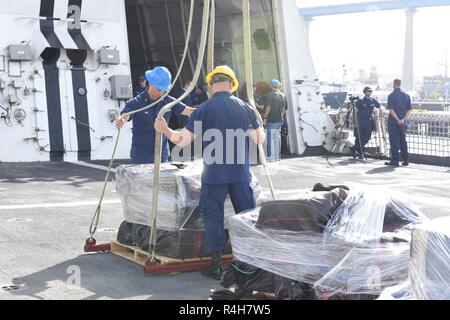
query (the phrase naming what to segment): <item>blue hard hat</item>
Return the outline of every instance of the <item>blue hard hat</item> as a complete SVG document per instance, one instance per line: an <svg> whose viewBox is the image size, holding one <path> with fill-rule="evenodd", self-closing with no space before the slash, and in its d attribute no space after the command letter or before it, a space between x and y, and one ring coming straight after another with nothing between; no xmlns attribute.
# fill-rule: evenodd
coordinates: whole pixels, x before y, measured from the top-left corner
<svg viewBox="0 0 450 320"><path fill-rule="evenodd" d="M281 82L278 80L274 79L271 81L271 85L273 88L277 88L281 86Z"/></svg>
<svg viewBox="0 0 450 320"><path fill-rule="evenodd" d="M166 67L162 67L158 66L152 70L148 70L145 74L145 76L148 82L159 90L163 92L164 92L168 91L171 85L172 81L172 77L170 72Z"/></svg>

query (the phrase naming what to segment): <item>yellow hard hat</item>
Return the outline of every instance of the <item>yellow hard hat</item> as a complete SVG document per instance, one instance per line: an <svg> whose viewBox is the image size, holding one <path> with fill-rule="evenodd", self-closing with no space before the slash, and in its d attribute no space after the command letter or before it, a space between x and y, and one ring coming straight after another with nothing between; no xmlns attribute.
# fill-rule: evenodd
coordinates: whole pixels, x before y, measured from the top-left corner
<svg viewBox="0 0 450 320"><path fill-rule="evenodd" d="M239 87L239 83L237 78L233 70L229 67L224 65L225 66L219 66L217 67L211 72L206 76L206 84L211 85L211 81L215 76L220 75L224 75L232 79L233 81L233 85L232 92L235 92Z"/></svg>

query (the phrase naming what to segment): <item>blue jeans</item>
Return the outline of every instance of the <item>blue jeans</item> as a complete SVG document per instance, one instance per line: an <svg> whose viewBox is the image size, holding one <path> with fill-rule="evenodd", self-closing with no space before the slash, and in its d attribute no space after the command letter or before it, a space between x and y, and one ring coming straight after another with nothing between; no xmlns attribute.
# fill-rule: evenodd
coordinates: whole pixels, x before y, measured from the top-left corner
<svg viewBox="0 0 450 320"><path fill-rule="evenodd" d="M402 128L399 124L389 124L388 127L390 144L392 161L395 162L400 162L400 153L403 161L408 162L409 160L408 145L406 139L406 129Z"/></svg>
<svg viewBox="0 0 450 320"><path fill-rule="evenodd" d="M268 160L271 161L277 161L281 160L281 128L283 124L284 123L272 123L268 122L266 126L267 132L267 152Z"/></svg>
<svg viewBox="0 0 450 320"><path fill-rule="evenodd" d="M217 184L203 184L201 190L200 205L200 209L202 213L205 226L205 231L207 242L207 251L211 254L224 252L226 246L226 242L224 224L224 204L228 194L230 197L233 205L235 213L240 213L256 208L256 203L253 190L249 182L245 182L243 183Z"/></svg>

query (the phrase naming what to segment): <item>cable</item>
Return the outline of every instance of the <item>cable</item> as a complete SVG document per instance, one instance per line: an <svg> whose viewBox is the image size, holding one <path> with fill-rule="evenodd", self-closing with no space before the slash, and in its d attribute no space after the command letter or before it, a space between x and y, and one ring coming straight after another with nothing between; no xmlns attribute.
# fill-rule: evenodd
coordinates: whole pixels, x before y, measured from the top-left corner
<svg viewBox="0 0 450 320"><path fill-rule="evenodd" d="M121 130L119 129L118 128L117 138L116 138L112 154L111 160L109 164L103 187L101 194L99 203L92 219L90 227L89 226L90 239L93 239L93 237L97 229L99 222L101 210L101 208L103 200L106 190L109 179L112 169L114 157L116 152L119 140Z"/></svg>
<svg viewBox="0 0 450 320"><path fill-rule="evenodd" d="M258 270L256 269L252 271L248 272L249 271L244 271L237 267L236 265L232 264L231 265L232 267L239 272L246 275L251 275L255 274Z"/></svg>
<svg viewBox="0 0 450 320"><path fill-rule="evenodd" d="M12 123L10 117L10 113L9 109L5 108L4 107L0 105L0 108L3 109L6 113L6 115L1 117L5 120L4 121L6 126L8 127L12 127Z"/></svg>
<svg viewBox="0 0 450 320"><path fill-rule="evenodd" d="M300 117L300 122L306 123L305 124L310 126L311 127L318 133L319 133L319 130L313 125L305 121L301 118Z"/></svg>
<svg viewBox="0 0 450 320"><path fill-rule="evenodd" d="M215 10L215 0L211 0L210 22L209 31L208 45L207 66L207 72L209 73L213 71L214 67L214 61L215 31L215 19L216 15Z"/></svg>
<svg viewBox="0 0 450 320"><path fill-rule="evenodd" d="M257 117L259 123L262 128L264 124L262 118L260 114L257 110L255 106L254 94L253 89L253 77L251 48L252 44L251 39L250 16L250 0L243 0L242 4L243 16L244 49L245 65L246 84L247 92L248 99L251 107L254 111ZM267 160L264 149L263 145L258 144L258 148L260 159L264 169L268 182L271 193L273 199L276 199L276 195L274 189L273 183L267 166Z"/></svg>
<svg viewBox="0 0 450 320"><path fill-rule="evenodd" d="M166 98L175 85L181 73L187 54L189 47L189 43L192 31L193 19L194 12L195 0L191 0L189 20L188 29L186 37L186 41L183 55L179 70L167 92L162 95L158 100L147 106L142 108L125 114L121 116L121 118L135 114L146 110L158 104ZM120 129L118 129L118 133L115 140L113 152L111 158L105 180L96 210L93 217L89 232L90 234L90 240L92 240L98 226L101 212L101 208L112 168L115 157L120 136Z"/></svg>
<svg viewBox="0 0 450 320"><path fill-rule="evenodd" d="M94 69L90 69L86 67L85 66L85 70L92 72L98 71L102 65L100 62L97 67Z"/></svg>
<svg viewBox="0 0 450 320"><path fill-rule="evenodd" d="M83 122L82 122L79 120L72 116L71 119L83 126L84 126L88 128L94 133L97 132L94 129L87 124Z"/></svg>
<svg viewBox="0 0 450 320"><path fill-rule="evenodd" d="M202 70L208 35L208 22L210 14L210 8L211 0L204 0L202 24L200 44L198 54L196 67L193 80L186 91L177 99L163 107L158 114L157 119L163 119L166 112L185 99L192 91L196 85ZM155 156L153 184L152 217L152 223L149 249L150 257L150 261L154 262L156 254L157 226L157 215L159 191L159 184L161 160L162 146L162 134L156 134L155 149Z"/></svg>

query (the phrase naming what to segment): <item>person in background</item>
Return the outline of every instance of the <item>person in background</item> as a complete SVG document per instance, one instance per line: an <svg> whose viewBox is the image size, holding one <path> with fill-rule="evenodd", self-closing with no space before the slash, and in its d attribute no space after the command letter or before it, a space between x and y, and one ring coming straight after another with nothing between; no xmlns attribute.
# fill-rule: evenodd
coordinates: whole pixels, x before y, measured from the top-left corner
<svg viewBox="0 0 450 320"><path fill-rule="evenodd" d="M193 108L198 107L208 100L208 94L207 94L205 86L199 83L197 87L195 89L191 94L192 104Z"/></svg>
<svg viewBox="0 0 450 320"><path fill-rule="evenodd" d="M384 163L389 166L399 166L400 160L400 153L403 160L403 166L409 166L409 158L408 145L406 139L408 129L407 122L410 117L412 110L412 105L410 96L408 94L401 90L401 80L397 79L393 83L394 91L389 96L387 109L389 110L390 114L388 121L388 128L391 151L391 161Z"/></svg>
<svg viewBox="0 0 450 320"><path fill-rule="evenodd" d="M187 80L183 82L183 88L182 88L180 96L187 92L187 90L191 84L192 81L191 80ZM183 103L189 107L192 107L193 105L191 94L190 94L186 96L186 97L183 101Z"/></svg>
<svg viewBox="0 0 450 320"><path fill-rule="evenodd" d="M281 161L281 128L283 124L283 120L286 109L286 99L285 95L281 91L281 82L275 79L271 81L271 85L273 90L268 96L267 102L267 106L264 112L263 120L267 130L268 139L267 140L267 149L268 161Z"/></svg>
<svg viewBox="0 0 450 320"><path fill-rule="evenodd" d="M365 147L370 140L372 136L373 126L372 127L373 119L373 112L376 107L382 114L380 103L376 100L371 97L373 92L373 91L370 87L366 87L363 92L365 96L362 100L358 100L356 103L356 117L357 121L355 124L355 130L354 134L356 139L355 142L355 146L350 148L352 154L354 158L359 157L359 159L364 159Z"/></svg>
<svg viewBox="0 0 450 320"><path fill-rule="evenodd" d="M142 92L146 91L148 87L148 83L145 77L143 75L139 77L138 86L135 91L134 95L135 97L142 93Z"/></svg>
<svg viewBox="0 0 450 320"><path fill-rule="evenodd" d="M268 97L269 95L273 90L270 84L264 81L256 82L256 86L254 91L254 95L256 106L258 111L261 115L261 117L264 117L264 111L266 110L268 103Z"/></svg>

